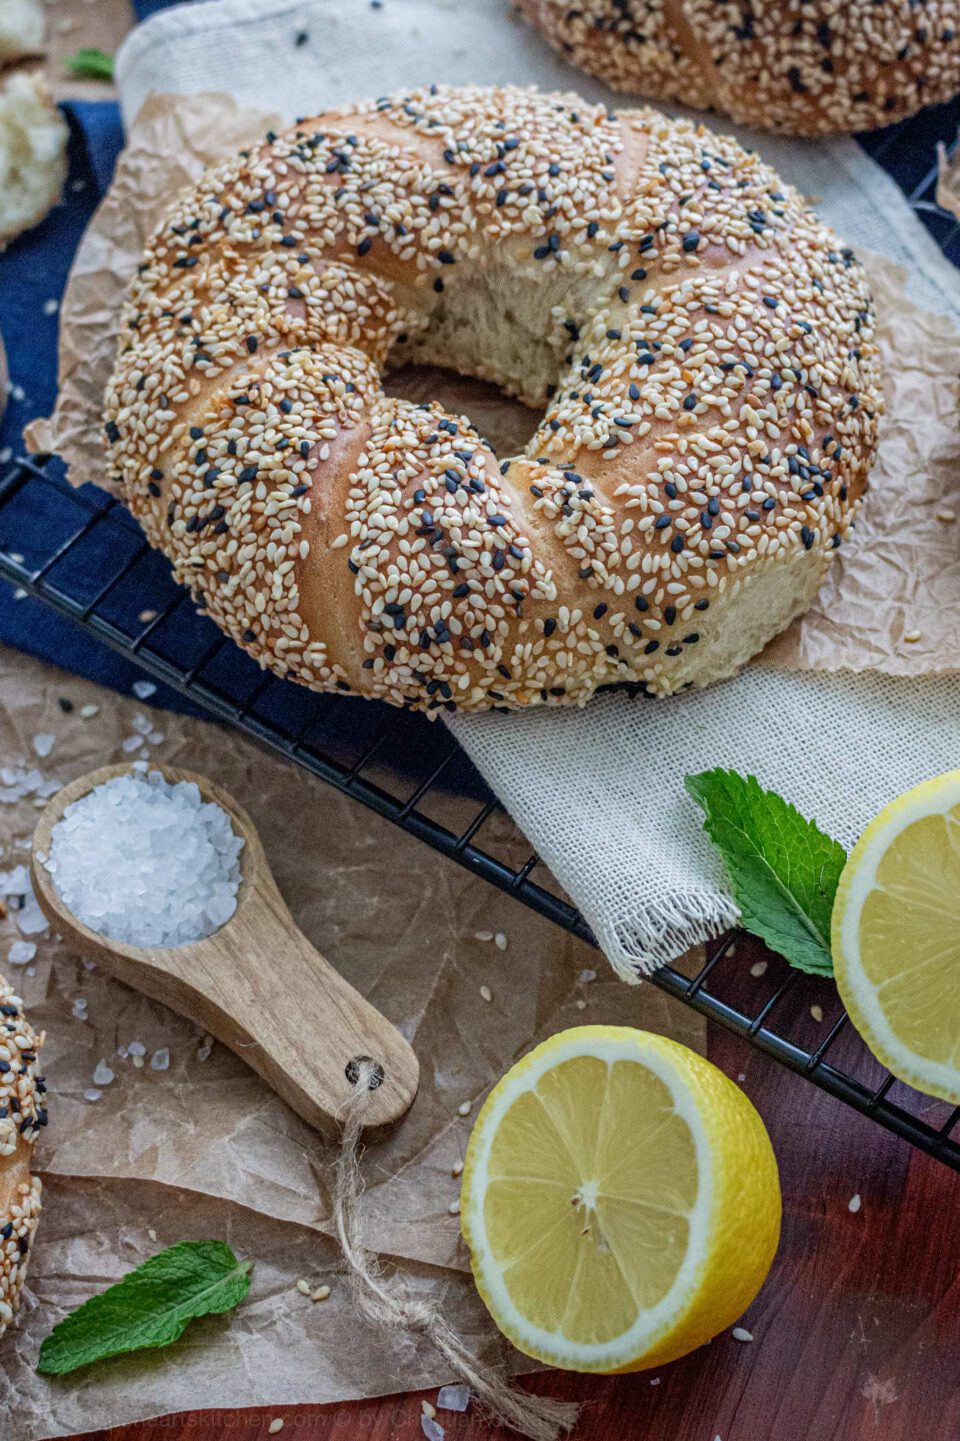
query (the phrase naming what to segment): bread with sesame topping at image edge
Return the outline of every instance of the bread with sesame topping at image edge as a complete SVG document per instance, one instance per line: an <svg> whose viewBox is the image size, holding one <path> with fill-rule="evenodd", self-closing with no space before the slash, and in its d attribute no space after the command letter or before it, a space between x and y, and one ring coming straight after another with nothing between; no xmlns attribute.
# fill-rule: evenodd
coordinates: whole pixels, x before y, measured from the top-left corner
<svg viewBox="0 0 960 1441"><path fill-rule="evenodd" d="M773 171L731 139L649 110L613 114L575 98L514 89L430 87L316 117L227 161L179 198L149 243L129 291L104 417L110 469L146 533L221 627L266 667L307 684L435 711L585 702L598 687L624 681L660 696L731 675L812 601L833 553L848 533L874 457L881 396L870 293L856 258ZM467 418L384 394L380 372L402 360L435 364L490 381L543 413L523 454L500 461Z"/></svg>
<svg viewBox="0 0 960 1441"><path fill-rule="evenodd" d="M844 134L886 126L916 113L925 106L944 102L960 92L960 0L744 0L549 0L514 0L520 10L570 62L624 92L721 112L741 123L761 129L801 135Z"/></svg>
<svg viewBox="0 0 960 1441"><path fill-rule="evenodd" d="M37 1037L24 1016L22 1002L10 984L0 977L0 1338L19 1310L19 1303L41 1208L41 1181L30 1174L33 1145L47 1118L44 1103L45 1085L37 1070L37 1054L44 1037Z"/></svg>

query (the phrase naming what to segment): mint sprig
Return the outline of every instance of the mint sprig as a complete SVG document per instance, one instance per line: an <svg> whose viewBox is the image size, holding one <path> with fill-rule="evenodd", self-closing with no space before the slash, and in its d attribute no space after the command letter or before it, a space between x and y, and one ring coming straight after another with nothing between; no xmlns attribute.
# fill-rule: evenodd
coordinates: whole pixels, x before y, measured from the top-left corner
<svg viewBox="0 0 960 1441"><path fill-rule="evenodd" d="M99 79L108 81L113 79L114 71L114 57L101 49L93 47L83 47L64 60L65 67L72 73L83 78Z"/></svg>
<svg viewBox="0 0 960 1441"><path fill-rule="evenodd" d="M228 1245L218 1241L182 1241L159 1253L63 1318L42 1343L37 1371L49 1375L63 1375L98 1360L139 1349L163 1347L178 1339L192 1318L230 1311L244 1299L249 1289L251 1263L239 1261Z"/></svg>
<svg viewBox="0 0 960 1441"><path fill-rule="evenodd" d="M836 888L847 857L843 847L776 793L764 790L755 777L720 768L685 777L685 787L704 812L704 829L724 860L744 927L802 971L823 975L833 975L830 939L830 924Z"/></svg>

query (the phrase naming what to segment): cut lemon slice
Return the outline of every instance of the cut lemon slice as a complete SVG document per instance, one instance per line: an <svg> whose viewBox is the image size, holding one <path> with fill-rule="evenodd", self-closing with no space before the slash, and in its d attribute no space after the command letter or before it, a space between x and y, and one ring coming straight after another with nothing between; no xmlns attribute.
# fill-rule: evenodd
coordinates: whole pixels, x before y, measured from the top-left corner
<svg viewBox="0 0 960 1441"><path fill-rule="evenodd" d="M960 1105L960 770L951 771L911 789L887 806L866 829L849 857L840 878L832 918L832 947L837 985L849 1016L875 1055L894 1075L927 1093Z"/></svg>
<svg viewBox="0 0 960 1441"><path fill-rule="evenodd" d="M467 1150L461 1198L462 1225L479 1291L499 1328L524 1354L577 1371L613 1372L663 1364L701 1345L736 1320L758 1291L771 1264L779 1234L781 1207L775 1158L762 1121L743 1093L714 1066L683 1046L654 1034L620 1027L591 1026L564 1031L543 1043L511 1069L491 1093L478 1116Z"/></svg>

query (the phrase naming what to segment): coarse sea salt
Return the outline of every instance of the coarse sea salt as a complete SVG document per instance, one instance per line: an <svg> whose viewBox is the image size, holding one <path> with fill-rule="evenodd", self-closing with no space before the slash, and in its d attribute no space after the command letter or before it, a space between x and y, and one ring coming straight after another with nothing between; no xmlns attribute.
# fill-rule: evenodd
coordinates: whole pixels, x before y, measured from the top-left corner
<svg viewBox="0 0 960 1441"><path fill-rule="evenodd" d="M440 1387L436 1401L438 1408L458 1412L465 1412L468 1406L471 1394L468 1386L461 1384L451 1384Z"/></svg>
<svg viewBox="0 0 960 1441"><path fill-rule="evenodd" d="M226 812L214 803L205 803L193 782L170 783L158 772L113 777L66 807L53 832L45 864L63 901L78 919L101 935L130 944L152 947L184 945L215 933L235 912L241 876L239 856L244 841L234 832Z"/></svg>

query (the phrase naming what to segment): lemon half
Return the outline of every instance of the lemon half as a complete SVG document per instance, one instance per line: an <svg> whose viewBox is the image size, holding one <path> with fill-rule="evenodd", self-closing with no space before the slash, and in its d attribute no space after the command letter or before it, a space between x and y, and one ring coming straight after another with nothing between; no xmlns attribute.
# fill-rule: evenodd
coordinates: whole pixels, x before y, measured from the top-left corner
<svg viewBox="0 0 960 1441"><path fill-rule="evenodd" d="M661 1365L701 1345L736 1320L758 1291L771 1264L779 1236L781 1206L776 1161L762 1120L744 1094L712 1064L672 1040L630 1028L591 1026L564 1031L543 1043L513 1067L493 1090L478 1115L467 1150L461 1196L462 1225L478 1289L499 1328L525 1354L568 1370L610 1372Z"/></svg>
<svg viewBox="0 0 960 1441"><path fill-rule="evenodd" d="M866 829L849 857L840 878L832 918L832 947L837 985L850 1018L875 1055L894 1075L927 1093L960 1105L960 770L951 771L915 787L886 807Z"/></svg>

